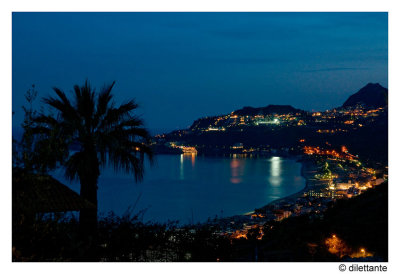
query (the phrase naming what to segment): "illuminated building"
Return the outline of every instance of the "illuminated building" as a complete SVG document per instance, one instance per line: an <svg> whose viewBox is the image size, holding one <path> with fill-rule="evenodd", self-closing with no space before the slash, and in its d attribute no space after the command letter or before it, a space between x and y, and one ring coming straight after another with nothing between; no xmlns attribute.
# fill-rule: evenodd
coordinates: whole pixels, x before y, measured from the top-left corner
<svg viewBox="0 0 400 274"><path fill-rule="evenodd" d="M230 147L233 149L243 149L243 143L236 143L232 146Z"/></svg>

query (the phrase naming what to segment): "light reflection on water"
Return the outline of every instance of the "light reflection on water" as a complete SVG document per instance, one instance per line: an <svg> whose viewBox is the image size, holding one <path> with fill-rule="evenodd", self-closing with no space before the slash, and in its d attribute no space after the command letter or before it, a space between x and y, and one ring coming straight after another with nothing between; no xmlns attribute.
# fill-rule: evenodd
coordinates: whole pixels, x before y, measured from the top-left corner
<svg viewBox="0 0 400 274"><path fill-rule="evenodd" d="M180 174L179 179L181 180L185 180L185 161L186 163L189 159L191 164L192 170L195 168L197 154L193 153L182 153L184 154L180 154L180 161L179 166Z"/></svg>
<svg viewBox="0 0 400 274"><path fill-rule="evenodd" d="M279 186L280 185L282 181L281 174L281 162L282 162L280 157L272 157L270 160L270 174L269 181L272 185L277 186Z"/></svg>
<svg viewBox="0 0 400 274"><path fill-rule="evenodd" d="M179 178L180 180L184 180L184 161L183 154L180 154L180 174Z"/></svg>
<svg viewBox="0 0 400 274"><path fill-rule="evenodd" d="M240 159L233 158L230 163L231 173L230 183L237 184L242 182L244 173L244 160Z"/></svg>
<svg viewBox="0 0 400 274"><path fill-rule="evenodd" d="M195 153L191 153L191 160L192 168L196 167L195 166L195 160L197 155Z"/></svg>

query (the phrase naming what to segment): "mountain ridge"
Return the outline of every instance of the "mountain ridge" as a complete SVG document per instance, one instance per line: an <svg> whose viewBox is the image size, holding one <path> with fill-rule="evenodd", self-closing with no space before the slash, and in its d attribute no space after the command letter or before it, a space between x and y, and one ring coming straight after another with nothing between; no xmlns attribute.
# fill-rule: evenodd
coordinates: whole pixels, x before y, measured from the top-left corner
<svg viewBox="0 0 400 274"><path fill-rule="evenodd" d="M244 116L247 115L256 115L261 114L259 115L276 114L283 114L292 113L303 112L303 110L294 108L293 106L289 105L274 105L270 104L265 107L254 107L246 106L241 109L237 110L234 111L233 114L238 115Z"/></svg>
<svg viewBox="0 0 400 274"><path fill-rule="evenodd" d="M388 89L382 86L378 83L369 83L355 93L349 96L342 106L339 106L331 109L331 110L356 107L360 105L368 109L383 107L387 107L388 103ZM270 104L263 107L257 107L245 106L240 109L235 110L230 113L230 115L245 116L253 116L260 115L265 116L278 114L276 115L294 114L298 113L305 114L311 112L296 108L290 105L282 105ZM215 115L217 116L203 117L195 120L189 128L192 130L196 128L205 128L211 125L217 125L216 118L226 116L224 115Z"/></svg>
<svg viewBox="0 0 400 274"><path fill-rule="evenodd" d="M365 107L369 108L384 107L388 105L388 89L383 87L378 83L368 83L368 84L352 95L345 101L342 107L350 107L358 105L362 105Z"/></svg>

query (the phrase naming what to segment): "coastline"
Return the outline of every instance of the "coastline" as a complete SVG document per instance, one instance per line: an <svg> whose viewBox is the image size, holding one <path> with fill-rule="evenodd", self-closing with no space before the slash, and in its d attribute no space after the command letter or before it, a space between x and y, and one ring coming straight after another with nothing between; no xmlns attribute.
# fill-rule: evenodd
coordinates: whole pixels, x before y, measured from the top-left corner
<svg viewBox="0 0 400 274"><path fill-rule="evenodd" d="M306 159L299 159L298 161L302 163L301 171L301 175L305 180L305 184L304 188L299 191L287 196L273 200L264 206L243 214L240 216L249 216L253 214L258 211L264 211L281 203L293 203L299 198L303 197L304 193L311 190L315 190L325 185L325 182L322 180L315 179L314 175L317 173L317 166L314 161Z"/></svg>
<svg viewBox="0 0 400 274"><path fill-rule="evenodd" d="M305 159L299 156L296 160L302 164L300 174L305 180L305 186L301 190L294 193L290 195L280 198L274 200L259 208L257 208L252 211L241 214L223 218L219 220L219 221L224 223L228 221L235 221L236 224L241 223L247 223L251 215L252 215L259 211L262 212L269 211L267 210L273 208L282 203L287 204L294 204L298 198L303 197L305 192L307 192L311 190L315 190L326 186L326 181L322 180L315 179L315 175L317 172L317 165L314 161L309 159Z"/></svg>
<svg viewBox="0 0 400 274"><path fill-rule="evenodd" d="M305 187L301 190L288 196L277 199L270 202L266 205L258 209L263 210L267 208L283 202L289 203L292 202L298 198L302 197L304 193L316 188L318 184L316 183L323 183L319 180L315 179L314 175L315 175L317 167L317 166L312 160L308 160L302 159L300 161L302 165L301 170L301 175L305 180Z"/></svg>

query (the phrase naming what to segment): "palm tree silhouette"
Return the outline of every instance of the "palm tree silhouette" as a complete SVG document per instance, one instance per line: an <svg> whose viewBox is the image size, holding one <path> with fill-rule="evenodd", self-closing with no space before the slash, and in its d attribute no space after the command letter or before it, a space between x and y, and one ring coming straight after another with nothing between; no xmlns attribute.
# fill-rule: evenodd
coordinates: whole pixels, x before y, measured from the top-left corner
<svg viewBox="0 0 400 274"><path fill-rule="evenodd" d="M150 147L150 134L143 126L143 121L132 113L138 106L133 99L115 108L111 91L115 83L104 87L97 95L86 80L83 86L74 85L73 101L69 100L64 92L57 88L53 88L57 97L49 97L42 99L56 115L40 115L35 119L38 125L35 131L41 133L45 138L46 144L53 147L52 153L57 156L54 160L62 164L65 168L65 176L71 180L78 178L80 182L80 195L87 200L95 205L95 209L87 209L81 210L79 219L82 228L89 234L96 230L97 220L97 183L101 168L107 165L112 165L115 171L123 171L134 175L136 181L143 179L145 155L152 161L152 153ZM70 150L71 146L75 147L74 151Z"/></svg>

